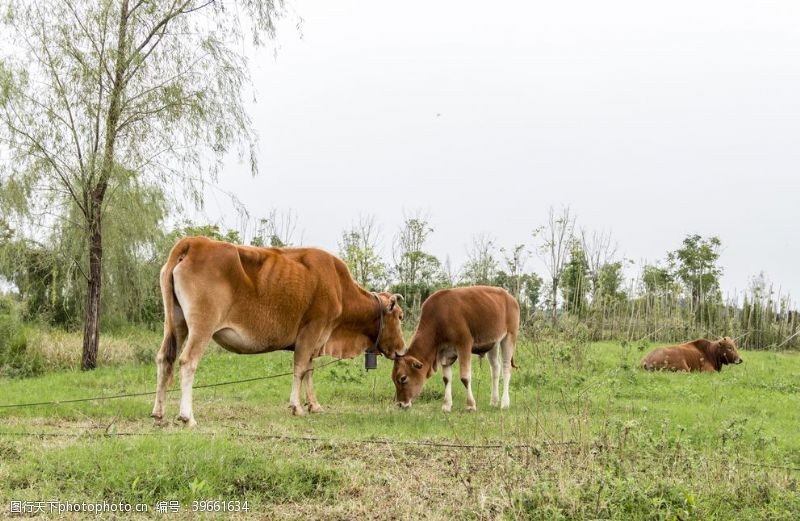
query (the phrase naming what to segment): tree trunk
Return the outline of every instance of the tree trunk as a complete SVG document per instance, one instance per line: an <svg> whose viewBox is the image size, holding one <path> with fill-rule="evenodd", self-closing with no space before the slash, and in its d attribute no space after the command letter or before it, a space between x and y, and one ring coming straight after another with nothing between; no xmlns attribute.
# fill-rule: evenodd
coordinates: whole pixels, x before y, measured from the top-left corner
<svg viewBox="0 0 800 521"><path fill-rule="evenodd" d="M126 37L128 32L129 0L122 0L118 33L117 54L115 58L115 72L113 84L109 98L109 107L106 116L105 142L99 178L91 193L87 222L89 229L89 272L82 361L81 366L84 371L96 368L99 339L99 328L102 273L102 208L104 197L115 163L115 145L122 106L122 99L125 83L125 73L128 56L128 41Z"/></svg>
<svg viewBox="0 0 800 521"><path fill-rule="evenodd" d="M96 368L99 339L100 302L102 278L102 260L101 201L94 200L92 204L89 240L89 265L88 288L86 305L85 322L81 370L90 370Z"/></svg>
<svg viewBox="0 0 800 521"><path fill-rule="evenodd" d="M552 324L554 327L557 323L557 292L559 283L559 279L554 277L552 280Z"/></svg>

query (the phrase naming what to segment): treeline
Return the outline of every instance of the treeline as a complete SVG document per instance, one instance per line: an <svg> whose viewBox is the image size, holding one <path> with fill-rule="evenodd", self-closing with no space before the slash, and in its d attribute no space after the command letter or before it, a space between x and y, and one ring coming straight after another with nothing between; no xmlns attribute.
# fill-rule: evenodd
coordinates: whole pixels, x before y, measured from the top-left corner
<svg viewBox="0 0 800 521"><path fill-rule="evenodd" d="M533 230L529 242L501 248L489 235L474 236L465 265L455 268L448 259L443 262L427 250L434 229L428 218L420 214L406 218L392 240L390 259L383 259L377 251L382 238L373 217L362 218L342 233L338 251L360 284L373 289L389 288L406 296L413 316L427 296L438 289L460 285L486 284L504 287L517 298L521 306L524 326L530 334L576 331L593 340L646 340L678 341L701 336L715 337L723 334L736 337L742 347L758 349L800 347L800 318L793 309L790 295L777 295L763 273L754 276L748 289L743 295L723 296L719 283L723 270L719 263L721 240L717 237L686 236L674 251L666 252L663 261L640 266L634 277L626 277L625 267L634 263L621 257L610 233L579 229L569 207L557 211L551 207L544 225ZM533 254L539 257L547 271L541 275L527 269Z"/></svg>
<svg viewBox="0 0 800 521"><path fill-rule="evenodd" d="M625 268L633 263L620 257L611 234L578 229L574 215L568 209L550 210L544 225L532 231L529 242L501 248L489 235L474 236L464 265L458 266L429 252L435 229L429 218L421 213L407 216L387 242L373 216L362 217L341 233L337 250L358 283L372 290L387 290L404 294L410 318L416 318L422 302L435 290L461 285L485 284L504 287L520 301L525 331L532 335L564 332L579 333L592 340L676 340L724 334L739 337L739 344L748 348L800 348L800 321L788 295L777 295L763 274L754 277L746 294L723 297L719 284L723 269L719 264L720 240L716 237L687 236L674 251L667 252L661 262L640 266L634 277L626 277ZM276 247L298 245L296 214L273 211L237 230L224 229L217 225L183 223L167 232L161 232L163 213L139 211L126 218L112 221L120 228L107 230L103 296L103 326L107 329L132 324L158 328L163 320L157 274L170 248L182 236L201 235L234 243ZM81 243L70 238L67 227L42 242L25 238L5 223L0 239L0 276L11 284L23 303L25 319L68 328L80 328L86 288ZM543 263L547 272L540 275L527 268L535 254ZM381 255L379 244L391 243L388 256Z"/></svg>

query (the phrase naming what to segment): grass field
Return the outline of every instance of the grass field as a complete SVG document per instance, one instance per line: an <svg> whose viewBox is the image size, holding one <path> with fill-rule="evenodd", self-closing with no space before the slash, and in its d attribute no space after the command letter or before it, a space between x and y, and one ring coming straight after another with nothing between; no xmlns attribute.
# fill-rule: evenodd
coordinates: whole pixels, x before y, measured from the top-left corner
<svg viewBox="0 0 800 521"><path fill-rule="evenodd" d="M465 413L463 387L455 384L453 413L441 413L441 373L432 378L410 411L394 407L389 361L381 358L378 371L364 372L362 358L326 366L315 373L316 392L326 412L299 418L288 415L289 377L194 391L197 428L190 430L174 423L157 427L150 418L152 396L43 407L0 409L0 511L7 516L11 500L120 501L153 505L160 500L180 500L183 511L163 518L190 518L193 500L247 500L250 517L307 519L418 519L800 519L800 354L742 351L745 363L714 374L649 374L635 369L645 347L615 343L574 344L562 341L520 342L512 383L510 411L489 408L490 381L487 361L473 365L477 413ZM154 364L131 362L86 373L61 371L34 378L0 380L1 404L153 391L155 381ZM200 363L195 385L281 373L291 369L290 353L238 357L213 348ZM167 416L177 416L178 393L168 394ZM492 445L488 447L458 447L450 445Z"/></svg>

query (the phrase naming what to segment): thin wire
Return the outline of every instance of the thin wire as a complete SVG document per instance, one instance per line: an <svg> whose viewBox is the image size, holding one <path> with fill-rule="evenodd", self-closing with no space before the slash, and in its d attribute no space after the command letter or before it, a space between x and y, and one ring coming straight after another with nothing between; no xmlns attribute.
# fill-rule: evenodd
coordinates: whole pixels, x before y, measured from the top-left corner
<svg viewBox="0 0 800 521"><path fill-rule="evenodd" d="M369 439L360 439L340 440L328 438L305 436L274 435L255 433L238 433L187 431L192 434L199 434L207 436L228 435L232 437L279 440L283 441L327 443L334 445L352 445L369 444L415 446L421 446L435 448L456 448L485 450L494 449L519 450L530 450L539 451L542 447L579 445L577 441L564 441L560 442L543 440L539 445L523 444L504 444L498 443L476 444L466 444L447 442L404 440ZM156 432L110 432L98 433L86 432L82 433L70 432L8 432L0 431L0 436L37 437L71 437L75 438L89 435L100 438L148 436L176 436L186 434L185 429L177 432L166 433ZM764 469L769 468L796 472L800 472L800 467L784 466L751 462L742 460L732 462L736 464L745 465Z"/></svg>
<svg viewBox="0 0 800 521"><path fill-rule="evenodd" d="M155 391L131 393L106 396L59 400L13 404L4 404L0 405L0 409L18 408L49 405L56 405L94 401L99 401L123 398L156 395ZM293 375L293 372L287 372L276 374L263 376L231 381L227 381L194 386L193 389L199 389L238 384ZM344 359L336 359L325 363L315 368L310 368L306 372L312 371L323 368L329 365L342 362ZM181 389L176 388L167 390L166 392L176 392Z"/></svg>
<svg viewBox="0 0 800 521"><path fill-rule="evenodd" d="M310 442L349 445L371 444L417 446L421 446L441 448L497 449L526 449L539 450L539 446L528 444L505 444L497 443L475 444L467 444L448 442L422 441L414 440L392 440L368 438L362 439L341 440L309 436L270 435L269 434L238 432L234 433L216 432L190 431L182 430L177 432L164 433L158 432L82 432L52 432L0 431L0 436L39 437L74 437L89 436L101 438L149 436L176 436L188 433L209 436L227 435L234 437L302 442ZM548 441L543 441L540 446L574 445L578 443L574 441L554 442Z"/></svg>

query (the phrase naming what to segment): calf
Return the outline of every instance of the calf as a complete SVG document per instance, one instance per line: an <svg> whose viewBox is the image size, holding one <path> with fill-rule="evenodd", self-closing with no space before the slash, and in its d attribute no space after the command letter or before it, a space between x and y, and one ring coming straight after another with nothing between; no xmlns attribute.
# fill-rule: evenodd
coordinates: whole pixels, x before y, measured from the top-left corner
<svg viewBox="0 0 800 521"><path fill-rule="evenodd" d="M452 365L458 359L461 380L467 390L466 410L476 410L476 404L471 388L471 354L488 355L492 379L491 406L509 407L509 387L515 344L519 329L520 309L516 300L505 289L485 286L475 286L441 290L430 296L423 304L418 326L407 352L404 356L395 358L392 376L396 389L396 400L399 406L407 409L420 392L424 384L441 365L445 387L443 411L450 412L452 405ZM498 397L501 357L503 366L504 380L502 400Z"/></svg>
<svg viewBox="0 0 800 521"><path fill-rule="evenodd" d="M699 339L676 346L661 347L648 354L641 362L641 368L652 371L657 370L682 371L703 371L707 372L720 371L725 364L741 364L742 360L738 353L734 341L728 337L724 337L717 341L711 341L704 339Z"/></svg>

